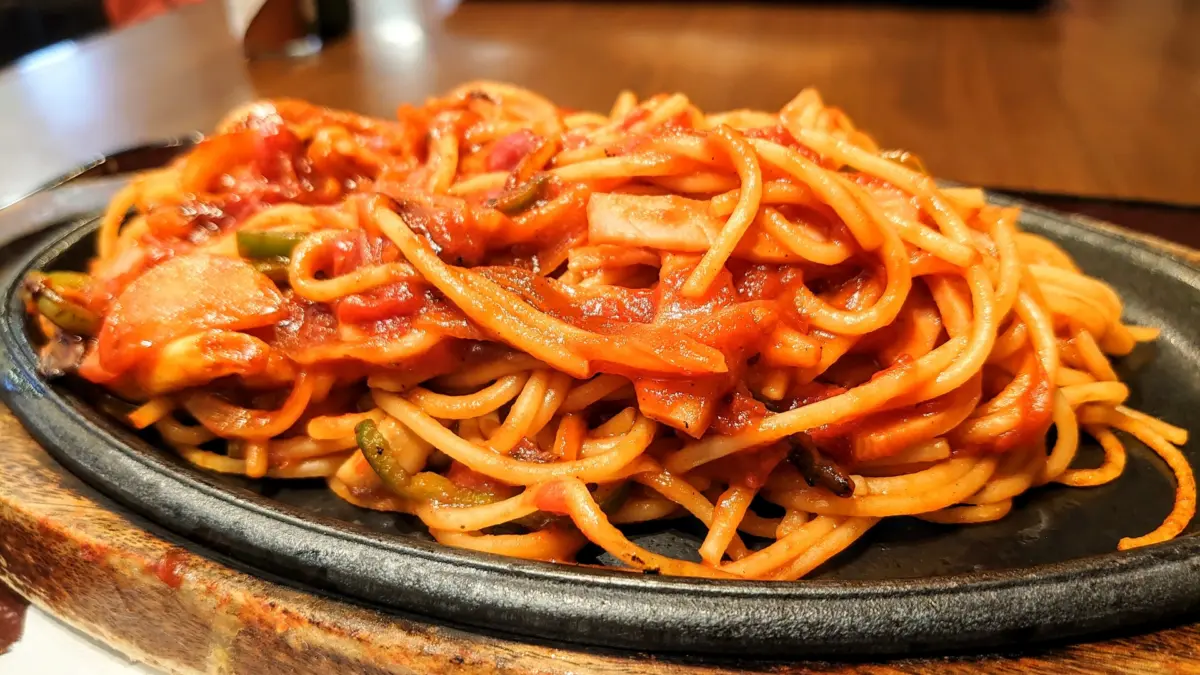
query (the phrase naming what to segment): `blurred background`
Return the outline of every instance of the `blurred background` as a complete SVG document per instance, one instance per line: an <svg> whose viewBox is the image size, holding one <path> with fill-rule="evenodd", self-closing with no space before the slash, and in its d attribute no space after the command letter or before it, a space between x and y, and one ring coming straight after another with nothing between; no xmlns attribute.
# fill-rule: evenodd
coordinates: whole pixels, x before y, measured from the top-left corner
<svg viewBox="0 0 1200 675"><path fill-rule="evenodd" d="M0 0L0 68L25 55L66 40L76 40L108 29L128 26L184 6L206 1L219 3L225 0ZM809 0L807 4L842 5L885 5L906 6L919 9L970 8L981 10L1028 11L1043 9L1055 0L882 0L851 2L841 1L813 2ZM326 15L339 12L338 4L350 4L352 0L270 0L270 4L310 5L301 11L314 15L313 6L322 5Z"/></svg>
<svg viewBox="0 0 1200 675"><path fill-rule="evenodd" d="M494 79L530 88L567 108L606 111L623 88L645 96L680 91L703 110L776 109L810 85L888 148L914 150L936 176L1001 191L1200 206L1200 137L1196 125L1200 97L1200 3L1194 0L799 1L415 0L0 0L0 99L0 150L22 161L0 163L0 207L76 165L122 149L212 128L230 109L258 97L293 97L388 118L400 103L416 103L473 79Z"/></svg>

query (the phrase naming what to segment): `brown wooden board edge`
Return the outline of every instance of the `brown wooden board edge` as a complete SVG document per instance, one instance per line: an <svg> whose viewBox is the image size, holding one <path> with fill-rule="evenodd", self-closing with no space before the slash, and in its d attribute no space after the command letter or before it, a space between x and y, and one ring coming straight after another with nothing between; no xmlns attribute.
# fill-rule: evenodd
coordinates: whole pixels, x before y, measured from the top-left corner
<svg viewBox="0 0 1200 675"><path fill-rule="evenodd" d="M572 673L724 674L741 672L889 674L893 673L1024 672L1065 673L1088 672L1200 673L1200 625L1182 626L1145 634L1011 654L910 659L887 662L716 663L638 654L603 653L564 646L524 643L393 615L272 582L218 563L148 530L145 523L66 472L33 441L9 411L0 404L0 579L47 613L134 660L173 673L273 675L277 673L442 673L566 675ZM1135 239L1194 263L1200 263L1200 251L1084 217L1075 217L1089 226Z"/></svg>

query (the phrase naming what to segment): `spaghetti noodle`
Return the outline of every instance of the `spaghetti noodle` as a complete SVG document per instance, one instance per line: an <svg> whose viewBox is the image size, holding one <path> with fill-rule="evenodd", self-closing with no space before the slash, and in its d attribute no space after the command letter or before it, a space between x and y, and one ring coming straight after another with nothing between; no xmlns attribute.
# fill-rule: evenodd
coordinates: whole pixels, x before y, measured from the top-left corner
<svg viewBox="0 0 1200 675"><path fill-rule="evenodd" d="M28 281L30 310L47 336L46 370L75 373L138 406L126 416L200 468L255 477L324 478L335 494L360 507L413 514L445 545L525 558L570 562L589 541L632 568L675 575L765 579L799 579L854 542L883 517L912 516L939 523L966 524L1003 518L1020 494L1045 483L1092 487L1118 478L1126 461L1125 433L1157 452L1176 475L1176 505L1158 530L1119 542L1125 549L1178 536L1195 513L1195 479L1180 450L1186 431L1123 406L1129 392L1109 363L1158 331L1122 324L1122 301L1108 284L1085 275L1053 242L1017 229L1017 209L988 205L980 189L940 188L913 156L885 151L809 89L775 113L742 110L706 115L681 95L619 98L608 115L566 110L523 88L480 81L383 121L288 100L255 103L231 114L214 134L171 165L142 175L113 200L98 233L98 255L85 273L39 272ZM687 516L708 528L695 562L664 557L630 542L619 525ZM1098 468L1072 468L1082 431L1100 442L1105 458Z"/></svg>

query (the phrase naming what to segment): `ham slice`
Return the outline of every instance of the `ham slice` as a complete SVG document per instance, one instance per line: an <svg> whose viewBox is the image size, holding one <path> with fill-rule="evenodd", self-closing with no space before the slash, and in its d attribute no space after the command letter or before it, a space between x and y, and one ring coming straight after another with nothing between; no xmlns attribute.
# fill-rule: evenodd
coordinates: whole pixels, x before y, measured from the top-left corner
<svg viewBox="0 0 1200 675"><path fill-rule="evenodd" d="M176 339L211 329L247 330L272 324L287 315L283 297L272 281L241 259L196 253L173 258L147 271L127 286L113 303L98 336L99 365L110 374L120 374L138 363L151 359L166 344Z"/></svg>

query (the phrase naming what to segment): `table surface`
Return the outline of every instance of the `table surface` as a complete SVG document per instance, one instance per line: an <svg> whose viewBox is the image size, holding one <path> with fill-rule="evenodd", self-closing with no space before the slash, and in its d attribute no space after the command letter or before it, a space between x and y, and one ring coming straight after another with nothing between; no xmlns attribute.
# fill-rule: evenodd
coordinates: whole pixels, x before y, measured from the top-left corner
<svg viewBox="0 0 1200 675"><path fill-rule="evenodd" d="M226 27L223 2L202 3L98 39L42 51L0 75L0 147L8 160L0 165L0 205L91 154L192 129L209 129L231 106L256 96L293 96L386 116L402 101L417 101L473 78L503 79L534 88L565 106L606 110L619 90L685 92L704 110L744 107L777 109L804 86L814 85L886 145L914 150L942 177L994 187L1200 204L1200 134L1196 130L1200 99L1200 4L1177 0L1076 0L1053 3L1056 9L1027 13L833 6L816 3L607 3L422 0L358 2L357 30L313 58L246 63Z"/></svg>
<svg viewBox="0 0 1200 675"><path fill-rule="evenodd" d="M118 33L41 52L0 74L0 111L0 206L96 154L211 126L231 107L257 96L292 96L387 116L398 102L417 101L472 78L503 79L531 87L567 106L605 110L619 90L684 92L705 110L739 107L777 108L805 85L814 85L887 146L915 149L940 176L991 187L1200 205L1200 137L1195 124L1200 107L1200 3L1160 0L1137 2L1074 0L1056 11L1028 14L784 5L470 2L456 6L453 0L381 0L378 4L359 3L358 30L311 59L246 62L227 31L221 2L203 3ZM1199 641L1195 626L1137 638L1095 651L1093 664L1141 653L1165 655ZM1060 651L1036 660L1045 672L1081 665ZM1195 227L1158 232L1195 245ZM999 670L1015 664L988 662Z"/></svg>

